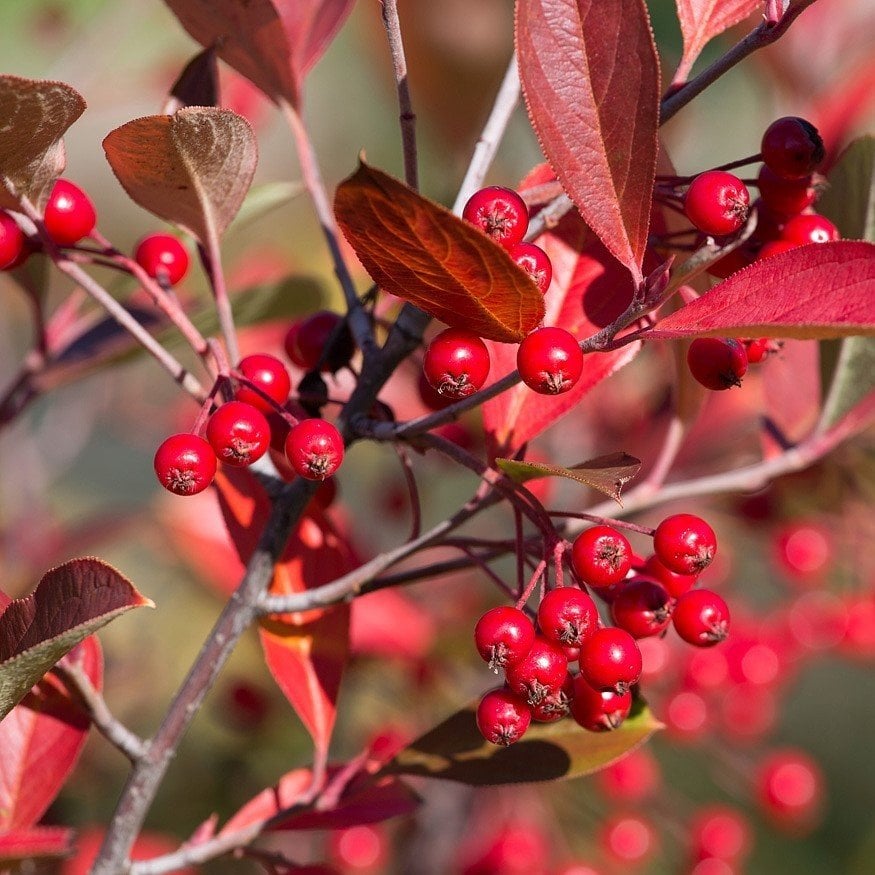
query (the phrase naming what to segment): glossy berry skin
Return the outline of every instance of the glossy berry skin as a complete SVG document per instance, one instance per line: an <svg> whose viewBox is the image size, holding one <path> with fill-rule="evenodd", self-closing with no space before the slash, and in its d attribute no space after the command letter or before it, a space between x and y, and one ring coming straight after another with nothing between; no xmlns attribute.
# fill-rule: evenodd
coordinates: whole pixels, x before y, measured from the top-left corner
<svg viewBox="0 0 875 875"><path fill-rule="evenodd" d="M671 570L681 574L698 574L712 562L717 549L716 536L712 528L702 519L692 514L677 514L666 518L657 526L654 536L654 551L660 561Z"/></svg>
<svg viewBox="0 0 875 875"><path fill-rule="evenodd" d="M96 213L93 203L85 192L67 179L57 179L45 208L44 219L46 231L57 246L71 246L90 234L94 228L96 221Z"/></svg>
<svg viewBox="0 0 875 875"><path fill-rule="evenodd" d="M528 228L528 210L522 198L513 190L497 186L492 186L477 191L467 202L463 210L463 218L480 229L496 242L508 249L523 239Z"/></svg>
<svg viewBox="0 0 875 875"><path fill-rule="evenodd" d="M743 225L747 218L750 202L748 190L738 177L724 171L713 170L703 173L696 177L689 187L684 198L684 210L689 220L703 233L718 237L734 233Z"/></svg>
<svg viewBox="0 0 875 875"><path fill-rule="evenodd" d="M546 294L552 279L552 263L546 252L534 243L521 242L512 246L509 250L509 255L519 266L529 274L542 294Z"/></svg>
<svg viewBox="0 0 875 875"><path fill-rule="evenodd" d="M170 492L179 495L193 495L204 491L213 481L217 468L217 461L215 453L209 443L199 436L189 433L181 433L169 437L159 446L154 458L154 470L161 485Z"/></svg>
<svg viewBox="0 0 875 875"><path fill-rule="evenodd" d="M633 553L630 543L623 534L611 527L604 525L597 525L583 531L575 540L572 547L571 562L576 574L588 585L597 588L609 587L622 581L631 569Z"/></svg>
<svg viewBox="0 0 875 875"><path fill-rule="evenodd" d="M797 248L798 244L784 240L772 240L763 244L756 256L756 261L764 260L778 254Z"/></svg>
<svg viewBox="0 0 875 875"><path fill-rule="evenodd" d="M647 558L644 567L645 573L660 583L671 598L676 599L694 587L698 579L698 574L689 575L677 573L666 567L655 554Z"/></svg>
<svg viewBox="0 0 875 875"><path fill-rule="evenodd" d="M725 640L729 633L730 616L727 604L720 596L710 590L698 589L684 594L676 603L672 617L674 627L680 637L688 643L701 647L713 646Z"/></svg>
<svg viewBox="0 0 875 875"><path fill-rule="evenodd" d="M761 144L762 160L776 175L785 179L797 179L810 175L826 156L823 142L817 130L810 122L798 117L782 117L773 122L764 133Z"/></svg>
<svg viewBox="0 0 875 875"><path fill-rule="evenodd" d="M535 641L535 631L533 623L523 611L509 606L499 606L489 610L481 616L475 627L474 634L475 644L482 659L488 663L490 669L496 673L511 664L517 662L527 655Z"/></svg>
<svg viewBox="0 0 875 875"><path fill-rule="evenodd" d="M672 599L663 587L656 582L642 578L630 580L611 603L611 615L615 625L626 631L636 639L649 637L660 634L669 624L672 612Z"/></svg>
<svg viewBox="0 0 875 875"><path fill-rule="evenodd" d="M283 406L288 398L291 388L291 381L287 370L281 361L275 357L267 354L252 354L241 359L238 365L238 371L256 386L276 404L271 404L269 400L248 386L240 385L236 393L236 399L249 404L265 413L274 412L275 406Z"/></svg>
<svg viewBox="0 0 875 875"><path fill-rule="evenodd" d="M8 212L0 210L0 269L4 270L14 266L24 251L25 243L25 238L18 224Z"/></svg>
<svg viewBox="0 0 875 875"><path fill-rule="evenodd" d="M691 373L695 380L710 390L719 391L741 385L741 380L747 370L748 360L744 345L737 340L729 338L716 338L706 337L694 339L688 348L687 361Z"/></svg>
<svg viewBox="0 0 875 875"><path fill-rule="evenodd" d="M810 243L824 243L839 240L840 236L838 229L832 222L821 215L811 213L794 216L785 224L781 233L781 239L796 245L804 245Z"/></svg>
<svg viewBox="0 0 875 875"><path fill-rule="evenodd" d="M528 654L524 658L508 666L506 673L507 683L512 692L526 699L530 705L536 706L550 695L558 691L564 682L567 672L567 661L561 648L541 636L537 636Z"/></svg>
<svg viewBox="0 0 875 875"><path fill-rule="evenodd" d="M538 625L542 634L554 643L563 646L579 647L583 640L593 634L598 625L598 613L595 603L589 595L576 587L565 586L554 589L546 593L538 608Z"/></svg>
<svg viewBox="0 0 875 875"><path fill-rule="evenodd" d="M189 255L182 243L175 237L169 234L155 233L141 239L136 248L134 256L135 260L149 276L155 279L163 279L171 286L178 284L186 275L189 267Z"/></svg>
<svg viewBox="0 0 875 875"><path fill-rule="evenodd" d="M488 349L482 339L472 332L463 329L449 328L437 335L426 350L423 362L423 371L427 381L440 395L453 400L464 398L479 390L484 385L490 369L490 357Z"/></svg>
<svg viewBox="0 0 875 875"><path fill-rule="evenodd" d="M583 354L577 341L572 334L564 329L556 327L544 327L534 331L525 337L518 348L517 365L522 380L530 388L539 394L554 395L569 391L577 382L583 369Z"/></svg>
<svg viewBox="0 0 875 875"><path fill-rule="evenodd" d="M774 213L787 218L801 213L813 204L817 196L817 190L814 186L812 176L807 176L789 180L779 176L765 164L760 169L757 183L763 204Z"/></svg>
<svg viewBox="0 0 875 875"><path fill-rule="evenodd" d="M298 475L309 480L324 480L334 474L341 465L344 455L344 446L342 437L337 429L325 420L313 418L302 420L290 430L285 442L285 454L291 466Z"/></svg>
<svg viewBox="0 0 875 875"><path fill-rule="evenodd" d="M581 674L574 678L574 693L571 703L571 715L576 722L585 729L592 732L602 732L617 729L628 716L632 705L632 697L628 689L621 693L611 690L601 690L593 688Z"/></svg>
<svg viewBox="0 0 875 875"><path fill-rule="evenodd" d="M624 630L612 627L607 627L598 630L582 644L579 663L581 674L592 687L599 690L613 690L619 693L623 693L639 680L642 668L642 657L634 638Z"/></svg>
<svg viewBox="0 0 875 875"><path fill-rule="evenodd" d="M306 370L312 370L318 366L322 372L334 373L348 365L355 351L355 344L348 325L341 329L340 334L331 351L319 365L320 360L333 332L344 319L340 314L330 311L319 311L293 323L285 336L284 343L285 351L293 363Z"/></svg>
<svg viewBox="0 0 875 875"><path fill-rule="evenodd" d="M486 740L496 745L507 746L520 740L529 726L532 718L531 709L524 699L503 688L496 688L486 693L479 703L476 714L476 722L479 730Z"/></svg>
<svg viewBox="0 0 875 875"><path fill-rule="evenodd" d="M269 423L261 411L249 404L238 401L231 401L222 405L209 419L206 430L206 437L218 459L234 467L246 467L261 458L269 447L271 434Z"/></svg>

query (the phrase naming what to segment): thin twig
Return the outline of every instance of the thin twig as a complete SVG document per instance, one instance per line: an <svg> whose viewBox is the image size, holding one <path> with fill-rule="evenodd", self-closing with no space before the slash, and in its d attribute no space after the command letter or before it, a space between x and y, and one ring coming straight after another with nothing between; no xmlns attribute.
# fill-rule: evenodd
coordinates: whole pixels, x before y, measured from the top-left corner
<svg viewBox="0 0 875 875"><path fill-rule="evenodd" d="M212 234L206 242L198 247L200 258L212 290L220 327L225 344L229 360L236 365L240 358L235 321L225 281L221 258L219 240Z"/></svg>

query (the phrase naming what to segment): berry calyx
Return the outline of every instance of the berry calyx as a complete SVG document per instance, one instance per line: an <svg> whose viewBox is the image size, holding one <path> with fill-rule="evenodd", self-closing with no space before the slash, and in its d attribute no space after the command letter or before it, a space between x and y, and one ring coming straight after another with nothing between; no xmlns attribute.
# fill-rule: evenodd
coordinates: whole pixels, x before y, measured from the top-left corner
<svg viewBox="0 0 875 875"><path fill-rule="evenodd" d="M428 382L440 395L454 400L466 397L479 390L484 385L490 369L490 357L488 349L482 339L472 332L463 329L449 328L437 335L428 347L423 360L423 372Z"/></svg>
<svg viewBox="0 0 875 875"><path fill-rule="evenodd" d="M84 191L67 179L58 179L55 183L45 208L44 223L47 233L57 246L71 246L90 234L94 228L96 221L96 213L93 203Z"/></svg>
<svg viewBox="0 0 875 875"><path fill-rule="evenodd" d="M298 475L309 480L324 480L334 474L341 465L344 455L344 446L342 437L334 425L321 419L312 418L302 420L290 430L285 442L285 454L291 466Z"/></svg>
<svg viewBox="0 0 875 875"><path fill-rule="evenodd" d="M764 164L759 171L757 184L763 204L771 211L781 216L790 217L801 213L813 204L817 196L817 190L810 175L795 179L788 179L781 177Z"/></svg>
<svg viewBox="0 0 875 875"><path fill-rule="evenodd" d="M639 680L642 668L642 657L634 638L624 630L612 627L607 627L598 630L582 644L579 663L581 674L592 687L598 690L613 690L619 693L623 693Z"/></svg>
<svg viewBox="0 0 875 875"><path fill-rule="evenodd" d="M580 377L583 366L583 354L577 341L572 334L564 329L556 327L544 327L534 331L525 337L518 348L517 365L522 380L532 390L541 394L554 395L569 391L577 382Z"/></svg>
<svg viewBox="0 0 875 875"><path fill-rule="evenodd" d="M654 581L643 579L630 579L611 603L611 616L616 626L626 631L636 639L649 637L661 633L669 624L672 613L672 599L663 587Z"/></svg>
<svg viewBox="0 0 875 875"><path fill-rule="evenodd" d="M633 552L630 543L622 533L607 525L597 525L583 531L574 541L571 553L571 563L575 572L587 585L597 588L609 587L623 580L631 569Z"/></svg>
<svg viewBox="0 0 875 875"><path fill-rule="evenodd" d="M25 248L25 238L18 224L12 216L4 210L0 210L0 269L4 270L11 267L15 266Z"/></svg>
<svg viewBox="0 0 875 875"><path fill-rule="evenodd" d="M470 198L463 209L463 218L480 229L503 247L508 248L521 241L525 235L528 227L528 210L524 201L515 191L504 187L492 186L481 189Z"/></svg>
<svg viewBox="0 0 875 875"><path fill-rule="evenodd" d="M496 745L507 746L520 740L529 726L532 718L532 712L525 700L504 688L496 688L486 693L479 703L476 714L477 727L486 740Z"/></svg>
<svg viewBox="0 0 875 875"><path fill-rule="evenodd" d="M571 715L576 722L585 729L592 732L602 732L617 729L630 713L632 702L631 693L627 690L621 693L611 690L594 689L581 674L574 678L573 696L570 707Z"/></svg>
<svg viewBox="0 0 875 875"><path fill-rule="evenodd" d="M222 405L209 419L206 430L206 437L218 459L232 466L239 467L248 466L262 457L269 447L271 434L269 424L263 413L252 405L239 401L231 401Z"/></svg>
<svg viewBox="0 0 875 875"><path fill-rule="evenodd" d="M729 633L730 614L727 604L720 596L710 590L698 589L686 593L677 600L672 616L674 628L683 640L696 646L707 647L715 645L725 640Z"/></svg>
<svg viewBox="0 0 875 875"><path fill-rule="evenodd" d="M157 449L154 459L154 470L161 485L170 492L179 495L193 495L204 491L213 481L217 468L217 461L215 453L209 443L199 436L189 433L182 433L167 437Z"/></svg>
<svg viewBox="0 0 875 875"><path fill-rule="evenodd" d="M134 259L151 278L165 281L170 287L178 284L185 276L189 267L189 255L182 243L175 237L169 234L156 233L141 238L135 250Z"/></svg>
<svg viewBox="0 0 875 875"><path fill-rule="evenodd" d="M496 672L520 660L527 655L535 640L535 630L533 624L523 611L510 606L500 606L489 610L480 617L474 631L475 644L480 655L492 671Z"/></svg>
<svg viewBox="0 0 875 875"><path fill-rule="evenodd" d="M552 263L546 252L534 243L520 242L509 248L509 255L518 265L529 274L542 294L546 293L552 279Z"/></svg>
<svg viewBox="0 0 875 875"><path fill-rule="evenodd" d="M810 175L825 157L825 147L817 129L807 120L797 117L782 117L771 123L764 133L761 144L762 160L776 175L785 179L796 179Z"/></svg>
<svg viewBox="0 0 875 875"><path fill-rule="evenodd" d="M734 233L743 225L747 218L749 210L750 198L747 188L739 178L728 172L713 170L698 175L689 186L684 198L684 210L690 221L701 231L706 234L719 237Z"/></svg>
<svg viewBox="0 0 875 875"><path fill-rule="evenodd" d="M687 363L693 377L702 385L711 390L718 391L741 385L741 379L747 371L748 360L744 345L734 338L696 338L690 345L687 355Z"/></svg>
<svg viewBox="0 0 875 875"><path fill-rule="evenodd" d="M238 370L245 378L260 389L261 393L248 386L242 385L237 389L236 399L251 405L265 413L272 413L276 406L283 406L288 398L291 388L291 382L288 372L282 362L272 355L259 353L247 356L239 361Z"/></svg>
<svg viewBox="0 0 875 875"><path fill-rule="evenodd" d="M544 637L536 636L534 643L526 656L508 666L506 672L507 683L511 691L527 700L530 705L536 706L560 689L565 680L567 672L567 661L562 650Z"/></svg>
<svg viewBox="0 0 875 875"><path fill-rule="evenodd" d="M715 556L717 547L716 536L712 528L703 519L691 514L677 514L666 518L657 527L654 534L654 551L660 561L671 570L681 574L696 575L709 565Z"/></svg>
<svg viewBox="0 0 875 875"><path fill-rule="evenodd" d="M565 586L554 589L546 593L538 608L538 626L543 635L555 643L564 646L579 647L583 640L596 630L598 623L598 613L595 603L589 595L576 587Z"/></svg>
<svg viewBox="0 0 875 875"><path fill-rule="evenodd" d="M317 312L293 323L284 338L284 347L287 355L294 364L306 370L312 370L316 368L333 332L344 319L340 314L327 310ZM355 343L349 327L345 326L320 365L320 371L334 373L348 365L355 351Z"/></svg>
<svg viewBox="0 0 875 875"><path fill-rule="evenodd" d="M536 721L545 723L554 722L568 715L574 694L573 676L567 672L565 680L559 689L549 694L540 702L532 708L532 716Z"/></svg>
<svg viewBox="0 0 875 875"><path fill-rule="evenodd" d="M797 245L804 245L810 243L823 243L835 241L840 239L840 234L837 228L830 220L818 214L810 213L795 216L786 222L780 235L782 240Z"/></svg>

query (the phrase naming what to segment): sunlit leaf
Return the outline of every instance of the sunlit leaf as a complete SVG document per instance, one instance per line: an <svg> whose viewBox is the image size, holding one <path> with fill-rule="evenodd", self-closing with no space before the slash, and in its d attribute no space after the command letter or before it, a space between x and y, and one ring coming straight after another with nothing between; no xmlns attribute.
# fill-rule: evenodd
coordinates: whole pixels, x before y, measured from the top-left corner
<svg viewBox="0 0 875 875"><path fill-rule="evenodd" d="M33 827L5 832L0 831L0 864L10 864L29 859L67 856L71 852L74 834L72 829L61 827Z"/></svg>
<svg viewBox="0 0 875 875"><path fill-rule="evenodd" d="M684 43L683 56L681 62L682 69L688 71L707 43L713 38L746 18L763 7L763 0L676 0L677 9Z"/></svg>

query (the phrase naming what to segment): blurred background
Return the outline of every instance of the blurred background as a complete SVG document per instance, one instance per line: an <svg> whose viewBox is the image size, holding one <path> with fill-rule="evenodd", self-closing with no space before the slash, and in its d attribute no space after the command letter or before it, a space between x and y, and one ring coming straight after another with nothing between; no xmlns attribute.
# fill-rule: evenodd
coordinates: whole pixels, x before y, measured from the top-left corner
<svg viewBox="0 0 875 875"><path fill-rule="evenodd" d="M693 655L673 637L647 643L645 692L667 729L623 768L566 783L482 791L438 782L417 785L425 803L417 816L353 834L294 833L281 846L297 861L328 859L342 872L555 873L567 861L588 861L598 872L687 873L696 861L693 821L710 805L731 806L739 851L723 873L867 874L875 871L875 758L871 743L875 695L875 514L875 433L869 431L805 473L782 479L761 493L658 508L635 519L648 526L679 509L706 514L721 539L720 561L706 576L734 608L733 636L721 649ZM126 356L118 367L63 372L56 387L0 432L0 565L5 592L27 594L45 570L73 556L97 554L117 567L159 606L156 612L136 612L104 629L107 698L119 717L142 735L151 734L220 609L222 594L237 571L211 494L185 501L160 493L150 467L156 445L170 432L189 428L197 411L144 356ZM170 85L197 48L162 3L130 0L4 0L0 13L0 47L4 73L66 81L84 94L89 108L67 135L68 177L91 193L101 231L123 251L160 224L126 198L102 155L102 137L126 120L160 111ZM850 0L819 0L779 43L731 72L665 127L665 144L678 172L686 175L757 151L763 128L781 114L805 115L821 129L833 159L852 138L875 128L875 7ZM354 657L343 683L333 756L349 758L375 737L411 738L492 684L470 643L474 620L500 597L486 577L473 573L365 597L353 620ZM255 635L244 639L184 742L148 819L153 853L186 837L214 811L224 820L260 789L311 759L308 736L267 673ZM299 180L294 149L278 113L244 79L223 68L223 104L248 117L259 136L260 160L255 184L274 208L234 224L224 244L225 268L234 294L250 301L252 326L242 333L243 351L281 353L283 336L294 315L340 303L320 233L305 197L277 184ZM422 191L439 202L451 204L512 50L512 4L506 0L404 0L399 3L418 127ZM352 172L361 149L372 164L401 176L396 100L377 2L361 2L307 82L304 108L330 186ZM586 398L579 408L534 443L532 453L566 464L621 449L652 463L670 416L675 356L658 344ZM339 495L329 512L365 557L404 540L411 526L407 493L398 460L387 447L356 446L338 477ZM754 463L762 452L759 422L767 400L759 373L750 373L743 390L695 400L701 412L684 445L673 476L682 479ZM109 817L126 773L126 761L94 736L47 821L82 827L85 848ZM415 458L426 526L443 518L469 497L475 481L438 459ZM7 276L0 280L0 387L11 382L29 346L28 300ZM542 159L524 114L518 111L488 181L512 186ZM764 762L786 751L799 783L817 781L805 811L788 812L761 788ZM673 3L649 2L667 82L680 58L681 43ZM415 361L395 376L383 396L401 418L422 413ZM804 359L813 412L820 380L816 356L791 349L766 364L796 378L793 363ZM550 483L547 506L579 510L594 500L578 484ZM209 304L204 279L194 270L179 292L196 312ZM476 452L484 450L479 419L473 415L450 432ZM707 47L696 71L751 28L749 21ZM488 534L510 530L511 518L497 510L473 529ZM221 861L202 868L207 873L260 871L251 861ZM97 270L113 293L136 294L130 284ZM53 277L48 308L56 307L70 288ZM350 380L342 376L332 391L342 395ZM823 371L835 352L825 344Z"/></svg>

